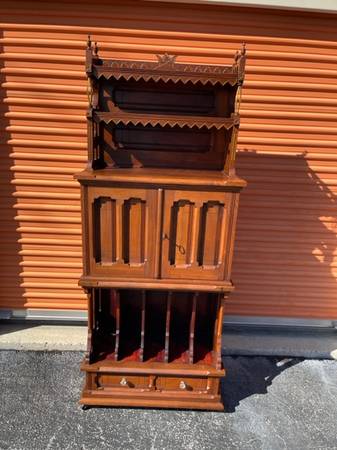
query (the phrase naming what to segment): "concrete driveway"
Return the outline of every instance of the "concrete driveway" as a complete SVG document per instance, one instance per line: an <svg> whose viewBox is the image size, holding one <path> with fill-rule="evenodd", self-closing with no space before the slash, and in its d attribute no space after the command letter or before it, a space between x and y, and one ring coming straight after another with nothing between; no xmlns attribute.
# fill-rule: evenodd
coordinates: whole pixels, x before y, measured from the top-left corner
<svg viewBox="0 0 337 450"><path fill-rule="evenodd" d="M150 449L263 449L267 450L286 449L337 449L337 362L330 360L310 360L257 357L224 357L228 373L223 385L224 400L227 406L227 413L166 410L126 409L110 409L100 408L82 411L77 403L80 394L82 377L78 370L82 352L45 352L1 351L0 356L0 449Z"/></svg>

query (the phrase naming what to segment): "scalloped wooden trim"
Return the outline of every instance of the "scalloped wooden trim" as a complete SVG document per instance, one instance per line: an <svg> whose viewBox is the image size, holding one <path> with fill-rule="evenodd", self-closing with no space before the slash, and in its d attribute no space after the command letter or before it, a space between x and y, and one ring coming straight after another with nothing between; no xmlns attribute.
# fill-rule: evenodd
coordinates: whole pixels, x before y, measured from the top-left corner
<svg viewBox="0 0 337 450"><path fill-rule="evenodd" d="M189 82L194 84L199 83L205 84L209 83L213 85L220 84L224 85L228 83L232 85L243 83L246 55L245 45L243 45L241 52L236 52L233 65L216 65L176 63L177 55L156 55L159 61L123 60L108 60L98 59L97 52L95 55L97 59L92 59L92 69L91 74L97 78L103 77L107 79L113 78L117 80L123 79L127 81L131 80L138 81L140 80L157 82L162 81L166 82L171 81L175 83L180 82L185 84Z"/></svg>
<svg viewBox="0 0 337 450"><path fill-rule="evenodd" d="M177 126L181 128L185 127L198 129L205 128L210 129L215 128L219 130L224 128L228 130L233 127L239 125L240 118L239 115L233 115L229 118L214 116L210 117L204 116L194 116L162 115L156 114L156 115L133 113L127 113L123 111L109 112L98 112L94 111L93 115L94 121L108 123L130 125L130 124L135 126L140 125L146 126L147 125L156 126L158 125L163 127L168 126L172 127Z"/></svg>

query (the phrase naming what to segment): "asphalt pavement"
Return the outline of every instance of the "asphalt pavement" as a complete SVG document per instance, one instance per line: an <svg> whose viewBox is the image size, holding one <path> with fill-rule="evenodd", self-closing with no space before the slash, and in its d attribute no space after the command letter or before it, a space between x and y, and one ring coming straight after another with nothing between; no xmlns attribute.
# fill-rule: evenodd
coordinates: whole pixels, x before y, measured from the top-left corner
<svg viewBox="0 0 337 450"><path fill-rule="evenodd" d="M223 396L227 412L161 410L155 409L95 408L83 412L78 403L83 377L78 370L83 352L0 351L0 449L35 449L83 449L136 449L189 449L193 450L212 449L262 449L267 450L290 449L302 450L337 449L337 362L333 360L306 360L293 358L257 357L224 357L224 363L228 372L223 384Z"/></svg>

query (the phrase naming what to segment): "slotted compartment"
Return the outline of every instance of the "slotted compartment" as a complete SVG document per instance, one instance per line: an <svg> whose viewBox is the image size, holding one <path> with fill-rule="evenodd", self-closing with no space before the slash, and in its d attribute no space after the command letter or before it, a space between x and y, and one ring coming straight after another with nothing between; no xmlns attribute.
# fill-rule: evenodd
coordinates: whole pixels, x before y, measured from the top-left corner
<svg viewBox="0 0 337 450"><path fill-rule="evenodd" d="M219 300L218 299L218 294L204 293L199 293L196 302L196 311L194 337L194 354L193 359L194 363L201 363L214 365L215 334L215 330L217 318Z"/></svg>
<svg viewBox="0 0 337 450"><path fill-rule="evenodd" d="M193 294L184 292L176 292L172 295L170 317L169 340L169 356L168 358L169 362L173 362L190 363L190 335L193 301L192 303Z"/></svg>
<svg viewBox="0 0 337 450"><path fill-rule="evenodd" d="M93 310L92 316L93 320L93 334L92 338L93 342L93 359L109 359L116 360L116 346L118 330L119 326L118 321L119 296L117 290L105 289L94 289L92 294Z"/></svg>
<svg viewBox="0 0 337 450"><path fill-rule="evenodd" d="M143 298L142 291L136 290L120 290L120 329L119 338L118 361L142 361L142 327L143 305Z"/></svg>
<svg viewBox="0 0 337 450"><path fill-rule="evenodd" d="M145 310L145 319L144 352L144 361L163 362L165 361L165 336L166 328L167 306L167 293L160 291L147 291L146 295Z"/></svg>

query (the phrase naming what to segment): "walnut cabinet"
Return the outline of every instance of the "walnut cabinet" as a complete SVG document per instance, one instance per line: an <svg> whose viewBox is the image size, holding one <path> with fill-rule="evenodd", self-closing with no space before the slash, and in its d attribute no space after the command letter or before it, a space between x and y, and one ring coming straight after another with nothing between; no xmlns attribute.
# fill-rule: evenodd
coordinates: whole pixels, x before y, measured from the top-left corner
<svg viewBox="0 0 337 450"><path fill-rule="evenodd" d="M223 281L227 287L230 282L230 271L232 256L232 247L238 204L238 193L223 191L202 191L161 187L147 186L130 188L122 185L116 187L110 182L103 186L99 185L92 186L83 184L83 192L86 234L84 240L86 258L84 262L84 274L82 281L95 278L98 283L113 279L131 281L130 278L136 278L138 283L159 280L197 280L207 288L207 281L216 281L220 290Z"/></svg>
<svg viewBox="0 0 337 450"><path fill-rule="evenodd" d="M231 271L239 194L246 183L235 174L235 157L239 118L240 95L244 72L245 50L236 54L233 66L205 66L177 63L175 56L157 56L158 62L105 60L98 57L97 48L88 41L86 68L90 85L88 116L88 168L75 176L81 184L83 239L83 274L80 281L88 296L88 349L82 367L87 377L81 399L82 405L131 406L186 408L222 410L220 381L225 372L221 360L221 333L225 299L232 290Z"/></svg>

